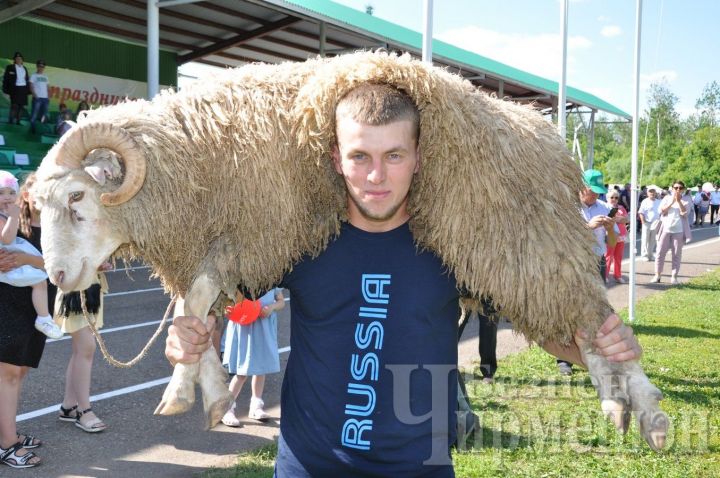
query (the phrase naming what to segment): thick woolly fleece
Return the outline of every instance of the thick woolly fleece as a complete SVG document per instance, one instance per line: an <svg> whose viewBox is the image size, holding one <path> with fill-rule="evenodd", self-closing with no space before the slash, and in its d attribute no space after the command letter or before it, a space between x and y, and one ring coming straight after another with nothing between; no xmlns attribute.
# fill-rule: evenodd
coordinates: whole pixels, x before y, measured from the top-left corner
<svg viewBox="0 0 720 478"><path fill-rule="evenodd" d="M151 101L132 101L92 111L78 123L109 122L126 130L136 141L148 162L145 184L133 200L108 208L113 226L133 240L116 253L125 258L140 257L150 265L168 291L185 293L201 267L206 268L230 296L239 282L255 292L274 285L301 255L321 253L345 216L345 187L331 165L335 105L344 94L362 82L386 82L408 93L420 108L422 167L410 194L411 227L418 246L434 251L475 298L488 294L518 330L537 342L550 339L567 342L579 326L594 332L611 310L597 272L591 237L579 212L580 173L552 125L528 107L490 97L456 75L413 59L381 52L364 52L332 58L277 65L248 65L178 92L164 92ZM70 172L47 161L41 167L41 187L50 187ZM505 205L523 203L525 215L509 216ZM98 189L98 195L118 187L111 182Z"/></svg>

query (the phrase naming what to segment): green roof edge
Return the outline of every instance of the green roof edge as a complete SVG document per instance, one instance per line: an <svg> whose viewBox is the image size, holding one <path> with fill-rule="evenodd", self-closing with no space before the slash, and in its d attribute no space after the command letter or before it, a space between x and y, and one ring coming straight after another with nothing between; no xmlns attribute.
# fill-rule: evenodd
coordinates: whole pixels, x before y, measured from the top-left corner
<svg viewBox="0 0 720 478"><path fill-rule="evenodd" d="M305 9L353 27L387 39L394 43L406 46L416 50L422 50L422 34L380 18L365 13L329 0L276 0L269 3L292 5ZM481 69L495 76L513 81L543 92L557 95L559 83L518 69L447 43L434 39L432 43L433 56L458 62ZM567 99L629 120L633 117L619 108L587 92L568 86L566 90Z"/></svg>

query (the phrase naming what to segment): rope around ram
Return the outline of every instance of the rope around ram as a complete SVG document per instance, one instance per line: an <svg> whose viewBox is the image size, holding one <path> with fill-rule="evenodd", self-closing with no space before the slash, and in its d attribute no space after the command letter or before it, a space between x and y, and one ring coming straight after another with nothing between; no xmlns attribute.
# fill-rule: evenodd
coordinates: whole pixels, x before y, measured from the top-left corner
<svg viewBox="0 0 720 478"><path fill-rule="evenodd" d="M173 296L159 325L155 332L148 342L138 354L131 360L127 362L121 362L114 358L108 351L101 335L97 330L95 326L95 316L87 311L85 291L81 291L80 294L81 305L84 317L99 346L104 358L112 365L119 368L130 368L135 365L146 356L148 351L158 338L162 331L172 308L176 301L177 295Z"/></svg>

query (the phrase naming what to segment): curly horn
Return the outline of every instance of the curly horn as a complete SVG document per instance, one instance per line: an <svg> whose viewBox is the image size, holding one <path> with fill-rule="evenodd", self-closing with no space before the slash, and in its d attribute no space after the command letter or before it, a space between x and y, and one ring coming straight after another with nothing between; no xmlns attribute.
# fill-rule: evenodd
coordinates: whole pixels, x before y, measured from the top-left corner
<svg viewBox="0 0 720 478"><path fill-rule="evenodd" d="M132 198L140 189L143 185L146 173L146 161L136 142L125 129L106 123L93 123L79 126L73 128L61 138L54 159L56 164L74 169L79 168L86 155L94 149L103 148L111 150L120 155L124 164L125 173L123 182L118 189L110 193L103 193L100 198L101 202L107 206L113 206L121 204Z"/></svg>

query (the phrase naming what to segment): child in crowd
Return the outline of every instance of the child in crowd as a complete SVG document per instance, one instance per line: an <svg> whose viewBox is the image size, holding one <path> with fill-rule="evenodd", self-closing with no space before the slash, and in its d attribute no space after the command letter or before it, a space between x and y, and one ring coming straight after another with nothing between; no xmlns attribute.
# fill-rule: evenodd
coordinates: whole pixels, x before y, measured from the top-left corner
<svg viewBox="0 0 720 478"><path fill-rule="evenodd" d="M32 286L32 300L37 316L35 323L35 328L47 336L56 339L62 337L63 333L53 321L48 308L47 276L44 272L29 265L25 265L6 273L0 273L0 281L19 287ZM41 256L40 252L25 239L17 237L19 225L20 208L17 204L18 189L18 181L12 174L6 171L0 171L0 223L2 246L8 250L15 250L34 255Z"/></svg>
<svg viewBox="0 0 720 478"><path fill-rule="evenodd" d="M259 298L261 307L259 318L247 326L229 320L225 334L223 358L223 364L227 366L230 373L235 375L230 382L229 389L236 400L248 376L252 375L252 396L249 409L248 417L260 421L265 421L270 417L264 410L264 404L262 397L266 374L280 372L280 367L277 342L277 311L285 308L285 300L281 289L275 287ZM226 426L237 427L241 424L235 413L236 406L234 402L231 408L221 420ZM240 303L243 299L242 293L237 293L236 302Z"/></svg>

